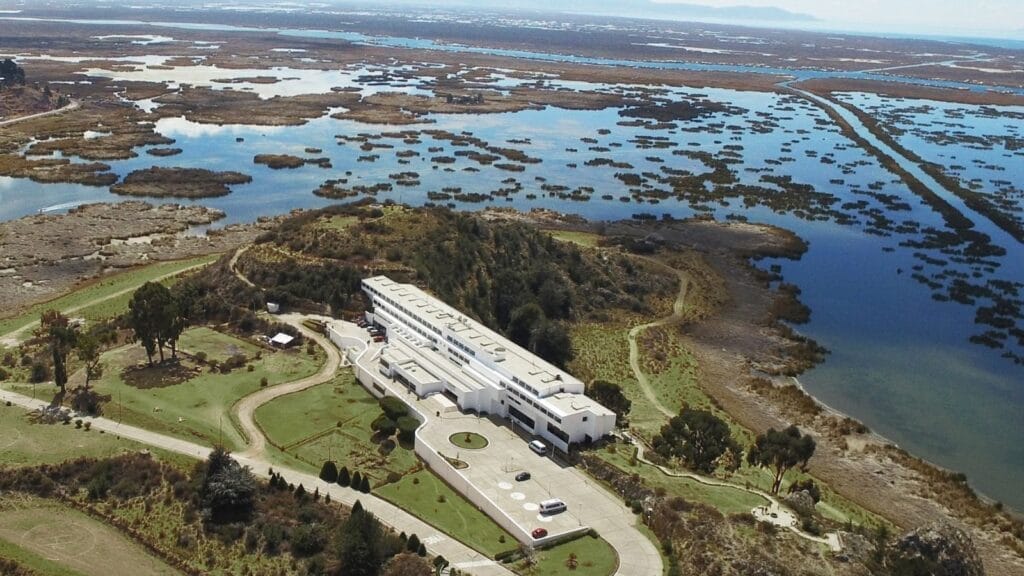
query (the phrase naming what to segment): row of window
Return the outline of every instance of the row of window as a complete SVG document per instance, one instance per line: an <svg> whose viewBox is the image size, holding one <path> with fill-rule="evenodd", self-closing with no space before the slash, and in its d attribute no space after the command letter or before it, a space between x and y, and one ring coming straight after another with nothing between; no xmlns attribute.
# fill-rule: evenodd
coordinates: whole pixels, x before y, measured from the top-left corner
<svg viewBox="0 0 1024 576"><path fill-rule="evenodd" d="M511 394L519 398L524 402L530 405L549 419L554 421L560 424L562 419L556 416L545 408L539 403L513 387L508 386L506 382L502 381L500 383L501 387Z"/></svg>

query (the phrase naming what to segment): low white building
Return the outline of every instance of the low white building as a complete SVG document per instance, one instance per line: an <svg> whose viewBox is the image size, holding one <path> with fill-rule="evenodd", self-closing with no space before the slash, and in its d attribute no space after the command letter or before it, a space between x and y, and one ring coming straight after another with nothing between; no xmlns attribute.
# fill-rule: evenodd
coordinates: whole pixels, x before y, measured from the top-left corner
<svg viewBox="0 0 1024 576"><path fill-rule="evenodd" d="M460 409L499 415L567 452L570 444L598 440L614 430L616 414L584 395L582 382L414 286L394 282L383 275L363 280L363 287L374 308L366 317L387 329L388 341L379 358L379 372L399 381L420 396L441 393L456 403Z"/></svg>

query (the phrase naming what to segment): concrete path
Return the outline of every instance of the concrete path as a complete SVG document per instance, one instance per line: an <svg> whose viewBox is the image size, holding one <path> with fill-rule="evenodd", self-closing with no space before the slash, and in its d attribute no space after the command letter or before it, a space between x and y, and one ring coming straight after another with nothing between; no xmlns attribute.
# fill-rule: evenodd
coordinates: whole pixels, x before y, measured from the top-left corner
<svg viewBox="0 0 1024 576"><path fill-rule="evenodd" d="M313 475L278 466L274 466L265 459L243 455L233 455L238 462L251 468L254 474L268 479L271 466L290 483L304 485L309 492L318 488L321 494L330 494L332 500L351 506L357 500L384 523L396 530L418 535L432 554L442 555L461 571L480 576L514 576L511 572L478 552L444 534L403 510L371 494L365 494L333 484L325 483ZM82 420L90 423L94 431L100 430L150 446L199 459L207 458L212 448L99 417L80 416ZM34 399L15 392L0 389L0 402L8 402L33 411L50 405L47 401ZM68 434L88 433L67 426Z"/></svg>

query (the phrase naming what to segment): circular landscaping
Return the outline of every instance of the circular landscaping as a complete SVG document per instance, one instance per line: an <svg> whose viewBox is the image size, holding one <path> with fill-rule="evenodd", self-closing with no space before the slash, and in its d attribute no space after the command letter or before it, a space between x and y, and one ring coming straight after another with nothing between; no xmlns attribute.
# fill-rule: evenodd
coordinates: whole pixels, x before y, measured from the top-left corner
<svg viewBox="0 0 1024 576"><path fill-rule="evenodd" d="M471 432L460 432L451 435L449 439L452 444L463 449L480 449L485 448L488 444L488 440L483 436L479 434Z"/></svg>

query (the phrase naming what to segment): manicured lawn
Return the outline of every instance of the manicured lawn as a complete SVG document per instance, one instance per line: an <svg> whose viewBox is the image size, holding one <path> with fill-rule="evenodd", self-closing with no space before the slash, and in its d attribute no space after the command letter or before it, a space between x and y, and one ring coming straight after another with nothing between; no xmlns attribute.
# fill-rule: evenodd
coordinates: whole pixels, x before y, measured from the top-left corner
<svg viewBox="0 0 1024 576"><path fill-rule="evenodd" d="M233 423L231 409L235 402L261 388L261 379L266 378L270 386L288 382L314 374L325 360L319 348L315 356L308 355L304 348L281 351L264 350L260 359L250 358L251 372L244 367L225 374L214 372L207 366L198 365L183 357L180 366L199 372L180 383L170 377L166 386L141 388L127 384L125 367L133 368L135 379L156 380L155 375L168 372L163 368L137 368L145 365L145 355L139 346L133 345L113 350L104 355L105 369L103 377L96 382L96 392L112 397L104 408L104 415L112 419L208 445L222 442L228 449L238 451L246 445ZM252 345L232 336L203 330L198 338L210 340L221 349L233 347L247 351Z"/></svg>
<svg viewBox="0 0 1024 576"><path fill-rule="evenodd" d="M138 574L175 575L181 574L149 554L141 547L111 527L73 509L51 501L10 495L0 501L0 553L13 550L16 558L41 570L46 574L81 574L87 576L133 576ZM48 570L54 563L58 566L54 571Z"/></svg>
<svg viewBox="0 0 1024 576"><path fill-rule="evenodd" d="M488 445L488 440L480 434L468 432L460 432L450 436L449 441L456 446L466 449L482 449Z"/></svg>
<svg viewBox="0 0 1024 576"><path fill-rule="evenodd" d="M590 576L608 576L614 573L618 565L618 560L614 549L603 539L585 535L581 537L538 552L536 556L536 564L530 568L521 563L517 567L517 572L525 576L555 576L583 574ZM575 570L569 568L566 563L570 559L570 554L576 554L577 566Z"/></svg>
<svg viewBox="0 0 1024 576"><path fill-rule="evenodd" d="M333 459L339 467L347 466L351 472L359 471L371 477L373 486L384 484L389 472L404 474L415 467L416 460L412 450L397 446L386 456L380 453L377 443L371 440L372 432L370 425L382 412L377 401L356 381L351 371L346 370L338 375L333 381L278 398L258 408L255 414L256 421L274 446L267 453L272 459L282 464L316 473L327 459Z"/></svg>
<svg viewBox="0 0 1024 576"><path fill-rule="evenodd" d="M170 274L176 273L196 265L212 263L220 255L211 255L186 260L161 262L105 277L98 281L88 284L73 292L50 301L34 305L16 316L0 320L0 335L8 333L38 320L41 313L48 309L77 310L68 314L72 316L83 316L89 319L97 319L114 315L125 309L131 294L117 295L121 291L132 290L148 281ZM110 298L103 302L85 306L94 300Z"/></svg>
<svg viewBox="0 0 1024 576"><path fill-rule="evenodd" d="M31 423L27 410L17 406L8 407L0 404L0 465L20 466L25 465L53 464L79 457L102 458L118 454L126 450L141 450L143 446L132 441L118 438L113 434L77 429L73 425ZM31 393L31 391L18 388L20 393ZM55 389L51 387L45 387L51 395ZM44 387L39 385L40 392Z"/></svg>
<svg viewBox="0 0 1024 576"><path fill-rule="evenodd" d="M491 557L503 551L513 549L517 546L515 539L436 476L427 469L406 476L399 482L383 486L373 492L458 540Z"/></svg>

